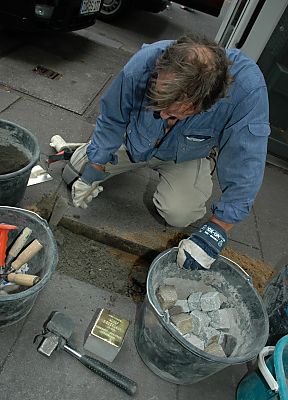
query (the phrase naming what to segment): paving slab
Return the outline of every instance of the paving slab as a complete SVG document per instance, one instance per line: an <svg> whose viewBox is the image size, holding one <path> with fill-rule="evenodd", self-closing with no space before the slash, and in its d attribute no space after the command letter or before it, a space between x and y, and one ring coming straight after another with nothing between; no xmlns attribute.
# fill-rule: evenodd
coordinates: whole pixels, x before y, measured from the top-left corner
<svg viewBox="0 0 288 400"><path fill-rule="evenodd" d="M69 355L62 351L54 353L50 359L43 356L36 351L36 347L33 343L34 336L41 332L42 325L52 311L57 310L69 314L75 322L76 327L73 342L79 351L83 351L84 334L98 307L105 307L131 321L123 347L114 362L108 365L137 382L139 389L135 399L144 400L154 399L161 400L176 400L177 386L162 380L151 372L142 362L136 351L133 336L134 332L133 327L135 318L136 306L131 299L102 290L96 287L57 273L38 297L32 311L26 319L24 327L15 344L13 351L5 361L0 374L1 400L16 400L26 398L33 400L41 398L55 400L79 400L116 398L120 400L129 398L126 394L113 385L107 382L87 369ZM10 331L8 328L1 336L3 344L10 338ZM14 327L20 331L21 327Z"/></svg>
<svg viewBox="0 0 288 400"><path fill-rule="evenodd" d="M0 112L1 112L7 108L21 97L16 94L17 93L12 93L7 89L5 90L0 88Z"/></svg>
<svg viewBox="0 0 288 400"><path fill-rule="evenodd" d="M18 339L22 329L25 320L21 320L17 324L9 326L10 327L2 328L0 326L0 340L2 344L5 343L5 346L2 346L0 354L0 377L1 375L1 371L6 360L13 351L14 350L14 346Z"/></svg>
<svg viewBox="0 0 288 400"><path fill-rule="evenodd" d="M1 59L0 69L1 79L1 83L20 91L63 108L73 111L82 115L90 103L111 77L108 73L95 69L91 69L91 66L78 60L66 60L61 57L39 49L36 50L33 46L24 46ZM42 69L49 70L49 74L44 75L36 72ZM52 70L54 78L49 78L51 75Z"/></svg>
<svg viewBox="0 0 288 400"><path fill-rule="evenodd" d="M40 150L43 154L50 154L52 150L49 145L51 136L58 134L68 141L79 142L87 142L92 134L95 125L88 122L76 114L66 110L26 97L21 99L7 109L0 113L0 117L22 126L31 131L38 139Z"/></svg>
<svg viewBox="0 0 288 400"><path fill-rule="evenodd" d="M263 184L259 193L254 207L259 234L264 260L272 265L277 271L288 264L288 251L287 247L288 227L287 223L288 219L287 194L288 182L288 176L287 171L267 164Z"/></svg>
<svg viewBox="0 0 288 400"><path fill-rule="evenodd" d="M241 365L237 365L228 367L214 375L198 383L192 385L184 386L180 386L179 389L178 400L199 399L220 400L235 400L237 387L243 376L247 373L247 369L246 364Z"/></svg>

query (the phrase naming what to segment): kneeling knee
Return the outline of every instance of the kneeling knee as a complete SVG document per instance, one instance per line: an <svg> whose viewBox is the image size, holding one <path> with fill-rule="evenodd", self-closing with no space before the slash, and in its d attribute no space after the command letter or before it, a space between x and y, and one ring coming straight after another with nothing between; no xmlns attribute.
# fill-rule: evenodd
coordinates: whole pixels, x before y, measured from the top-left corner
<svg viewBox="0 0 288 400"><path fill-rule="evenodd" d="M186 227L200 219L205 215L206 211L206 207L196 210L182 210L181 207L165 209L165 210L159 207L155 204L156 207L158 212L165 220L168 224L174 227L181 228Z"/></svg>

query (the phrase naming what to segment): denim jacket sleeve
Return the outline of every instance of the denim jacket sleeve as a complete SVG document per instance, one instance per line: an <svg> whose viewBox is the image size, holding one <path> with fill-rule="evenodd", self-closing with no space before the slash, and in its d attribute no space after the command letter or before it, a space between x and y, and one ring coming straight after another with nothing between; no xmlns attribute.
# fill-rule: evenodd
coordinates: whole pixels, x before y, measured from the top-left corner
<svg viewBox="0 0 288 400"><path fill-rule="evenodd" d="M262 86L246 96L235 108L230 121L222 133L220 141L217 168L218 179L222 193L220 200L212 205L212 213L219 219L228 223L236 223L241 221L248 216L263 179L267 150L268 137L270 132L268 98L266 86Z"/></svg>
<svg viewBox="0 0 288 400"><path fill-rule="evenodd" d="M114 164L117 163L117 158L115 154L123 142L124 136L129 119L129 115L133 105L133 79L126 76L122 70L102 97L100 103L100 114L97 119L91 142L87 149L87 155L90 162L103 165L109 162Z"/></svg>

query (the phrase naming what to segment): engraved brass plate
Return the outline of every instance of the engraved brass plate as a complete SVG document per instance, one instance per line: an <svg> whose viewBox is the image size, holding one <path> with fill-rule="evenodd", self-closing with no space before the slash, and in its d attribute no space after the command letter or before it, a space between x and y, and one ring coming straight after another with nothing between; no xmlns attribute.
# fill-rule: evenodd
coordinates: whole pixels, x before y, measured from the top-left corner
<svg viewBox="0 0 288 400"><path fill-rule="evenodd" d="M91 336L92 335L101 339L109 343L114 346L119 347L121 346L125 335L129 325L129 321L118 316L105 309L102 309L99 314L91 332Z"/></svg>

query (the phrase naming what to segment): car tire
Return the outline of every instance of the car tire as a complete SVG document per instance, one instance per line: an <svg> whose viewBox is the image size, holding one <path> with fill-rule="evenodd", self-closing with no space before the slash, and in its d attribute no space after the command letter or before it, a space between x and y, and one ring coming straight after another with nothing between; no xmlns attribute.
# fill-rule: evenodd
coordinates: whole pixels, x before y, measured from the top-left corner
<svg viewBox="0 0 288 400"><path fill-rule="evenodd" d="M130 2L130 0L104 0L102 6L100 10L97 14L98 19L103 21L108 22L112 21L120 16L125 10L128 6Z"/></svg>

